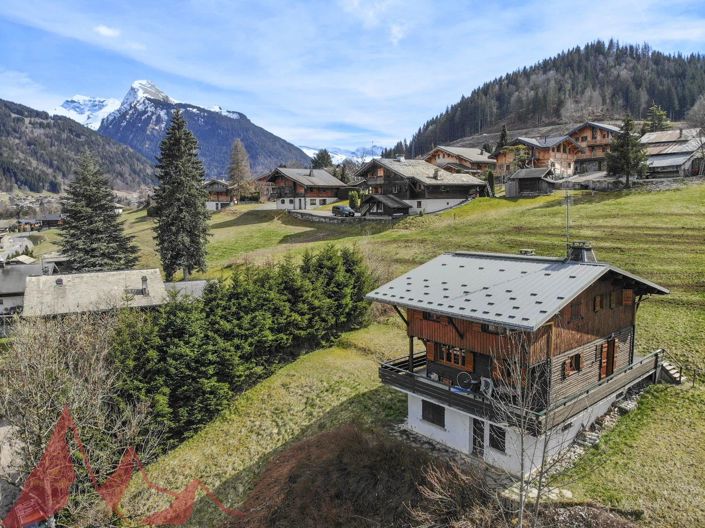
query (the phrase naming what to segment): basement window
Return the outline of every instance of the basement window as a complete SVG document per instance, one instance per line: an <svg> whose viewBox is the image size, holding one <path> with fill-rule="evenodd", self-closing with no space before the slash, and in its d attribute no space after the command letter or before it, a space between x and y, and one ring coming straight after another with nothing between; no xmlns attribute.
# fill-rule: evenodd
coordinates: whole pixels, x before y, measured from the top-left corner
<svg viewBox="0 0 705 528"><path fill-rule="evenodd" d="M498 451L502 452L506 452L506 431L504 428L494 425L490 424L489 429L489 443L490 447Z"/></svg>
<svg viewBox="0 0 705 528"><path fill-rule="evenodd" d="M443 428L445 427L445 408L442 406L426 400L422 400L422 418L423 420Z"/></svg>

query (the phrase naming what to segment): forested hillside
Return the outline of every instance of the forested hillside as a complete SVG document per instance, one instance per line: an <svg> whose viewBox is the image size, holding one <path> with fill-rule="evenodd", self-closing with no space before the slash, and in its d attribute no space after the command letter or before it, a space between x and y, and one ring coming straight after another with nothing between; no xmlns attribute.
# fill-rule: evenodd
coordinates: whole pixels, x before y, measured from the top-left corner
<svg viewBox="0 0 705 528"><path fill-rule="evenodd" d="M396 153L404 152L409 156L416 156L428 151L434 146L492 129L502 123L514 129L593 119L620 118L627 112L637 118L644 117L649 106L654 102L666 110L672 120L682 119L701 94L705 93L705 55L669 55L653 50L648 46L620 45L612 40L608 43L597 41L581 48L577 47L530 67L526 67L484 84L437 116L424 123L408 144L402 141L392 150Z"/></svg>
<svg viewBox="0 0 705 528"><path fill-rule="evenodd" d="M144 183L153 183L153 168L145 158L124 145L103 136L65 117L55 116L12 102L0 100L0 190L11 191L15 186L31 191L39 192L44 191L58 192L65 181L69 180L78 164L78 157L88 150L96 157L116 189L133 189Z"/></svg>

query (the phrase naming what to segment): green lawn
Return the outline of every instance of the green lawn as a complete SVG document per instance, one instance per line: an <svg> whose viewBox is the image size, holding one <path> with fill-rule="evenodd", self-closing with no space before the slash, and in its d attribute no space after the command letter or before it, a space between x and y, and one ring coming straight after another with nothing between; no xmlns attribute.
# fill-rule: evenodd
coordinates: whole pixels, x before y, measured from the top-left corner
<svg viewBox="0 0 705 528"><path fill-rule="evenodd" d="M399 412L399 401L387 396L373 405L360 405L358 395L380 390L372 357L404 354L403 329L376 325L354 336L346 336L337 347L302 358L253 390L263 403L251 396L237 401L232 411L155 466L159 476L184 482L191 475L203 475L210 484L223 485L226 499L240 499L239 482L245 485L273 450L308 431L310 427L369 413L369 419L384 419ZM240 206L213 215L208 277L223 275L231 264L245 259L263 263L289 252L296 254L329 241L341 244L359 244L381 276L396 275L445 251L464 250L512 252L531 247L540 255L562 255L565 250L565 210L560 193L547 197L520 200L480 199L445 213L405 219L392 226L352 226L304 223L277 211L256 210L256 206ZM690 368L705 365L705 185L699 183L676 190L649 192L576 193L570 210L572 239L592 241L598 257L657 282L673 290L669 297L646 299L639 310L638 345L642 353L664 346ZM626 417L566 480L580 497L645 510L644 524L651 526L705 525L705 451L702 440L705 436L705 392L671 387L651 388L641 410ZM128 228L142 246L141 264L149 267L159 264L151 240L151 221L141 212L126 213ZM300 390L284 391L282 402L267 394L289 379L302 383ZM163 468L179 466L184 478L171 476ZM253 426L262 427L259 436L247 431ZM51 246L49 241L37 248L42 251ZM317 359L325 368L315 368ZM332 409L347 409L341 415ZM351 385L339 380L341 374Z"/></svg>

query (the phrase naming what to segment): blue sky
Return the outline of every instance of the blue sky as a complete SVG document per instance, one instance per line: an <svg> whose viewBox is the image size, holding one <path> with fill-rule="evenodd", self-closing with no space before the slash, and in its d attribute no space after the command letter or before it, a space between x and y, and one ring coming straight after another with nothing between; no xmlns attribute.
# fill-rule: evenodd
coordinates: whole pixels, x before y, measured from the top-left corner
<svg viewBox="0 0 705 528"><path fill-rule="evenodd" d="M705 1L593 1L583 10L580 3L555 0L521 2L467 1L336 0L299 2L274 0L242 1L205 0L158 2L147 0L1 0L0 5L0 97L48 111L75 94L121 98L135 79L150 79L175 99L207 106L216 104L245 113L256 123L298 145L352 147L374 144L390 145L398 139L410 136L420 124L489 79L598 38L637 43L647 41L659 51L705 52Z"/></svg>

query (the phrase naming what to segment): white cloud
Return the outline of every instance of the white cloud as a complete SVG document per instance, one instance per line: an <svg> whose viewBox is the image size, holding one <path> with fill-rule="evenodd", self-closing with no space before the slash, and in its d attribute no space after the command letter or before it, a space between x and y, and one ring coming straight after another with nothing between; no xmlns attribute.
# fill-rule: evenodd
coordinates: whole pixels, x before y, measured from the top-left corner
<svg viewBox="0 0 705 528"><path fill-rule="evenodd" d="M121 33L119 29L100 24L94 27L93 30L96 33L104 37L111 38L118 37Z"/></svg>
<svg viewBox="0 0 705 528"><path fill-rule="evenodd" d="M392 44L396 46L402 38L403 39L407 34L407 29L403 25L394 23L390 25L389 30L389 37Z"/></svg>
<svg viewBox="0 0 705 528"><path fill-rule="evenodd" d="M62 101L62 97L49 93L44 86L34 80L25 72L9 69L0 68L0 98L27 105L36 109L49 110L57 106Z"/></svg>

